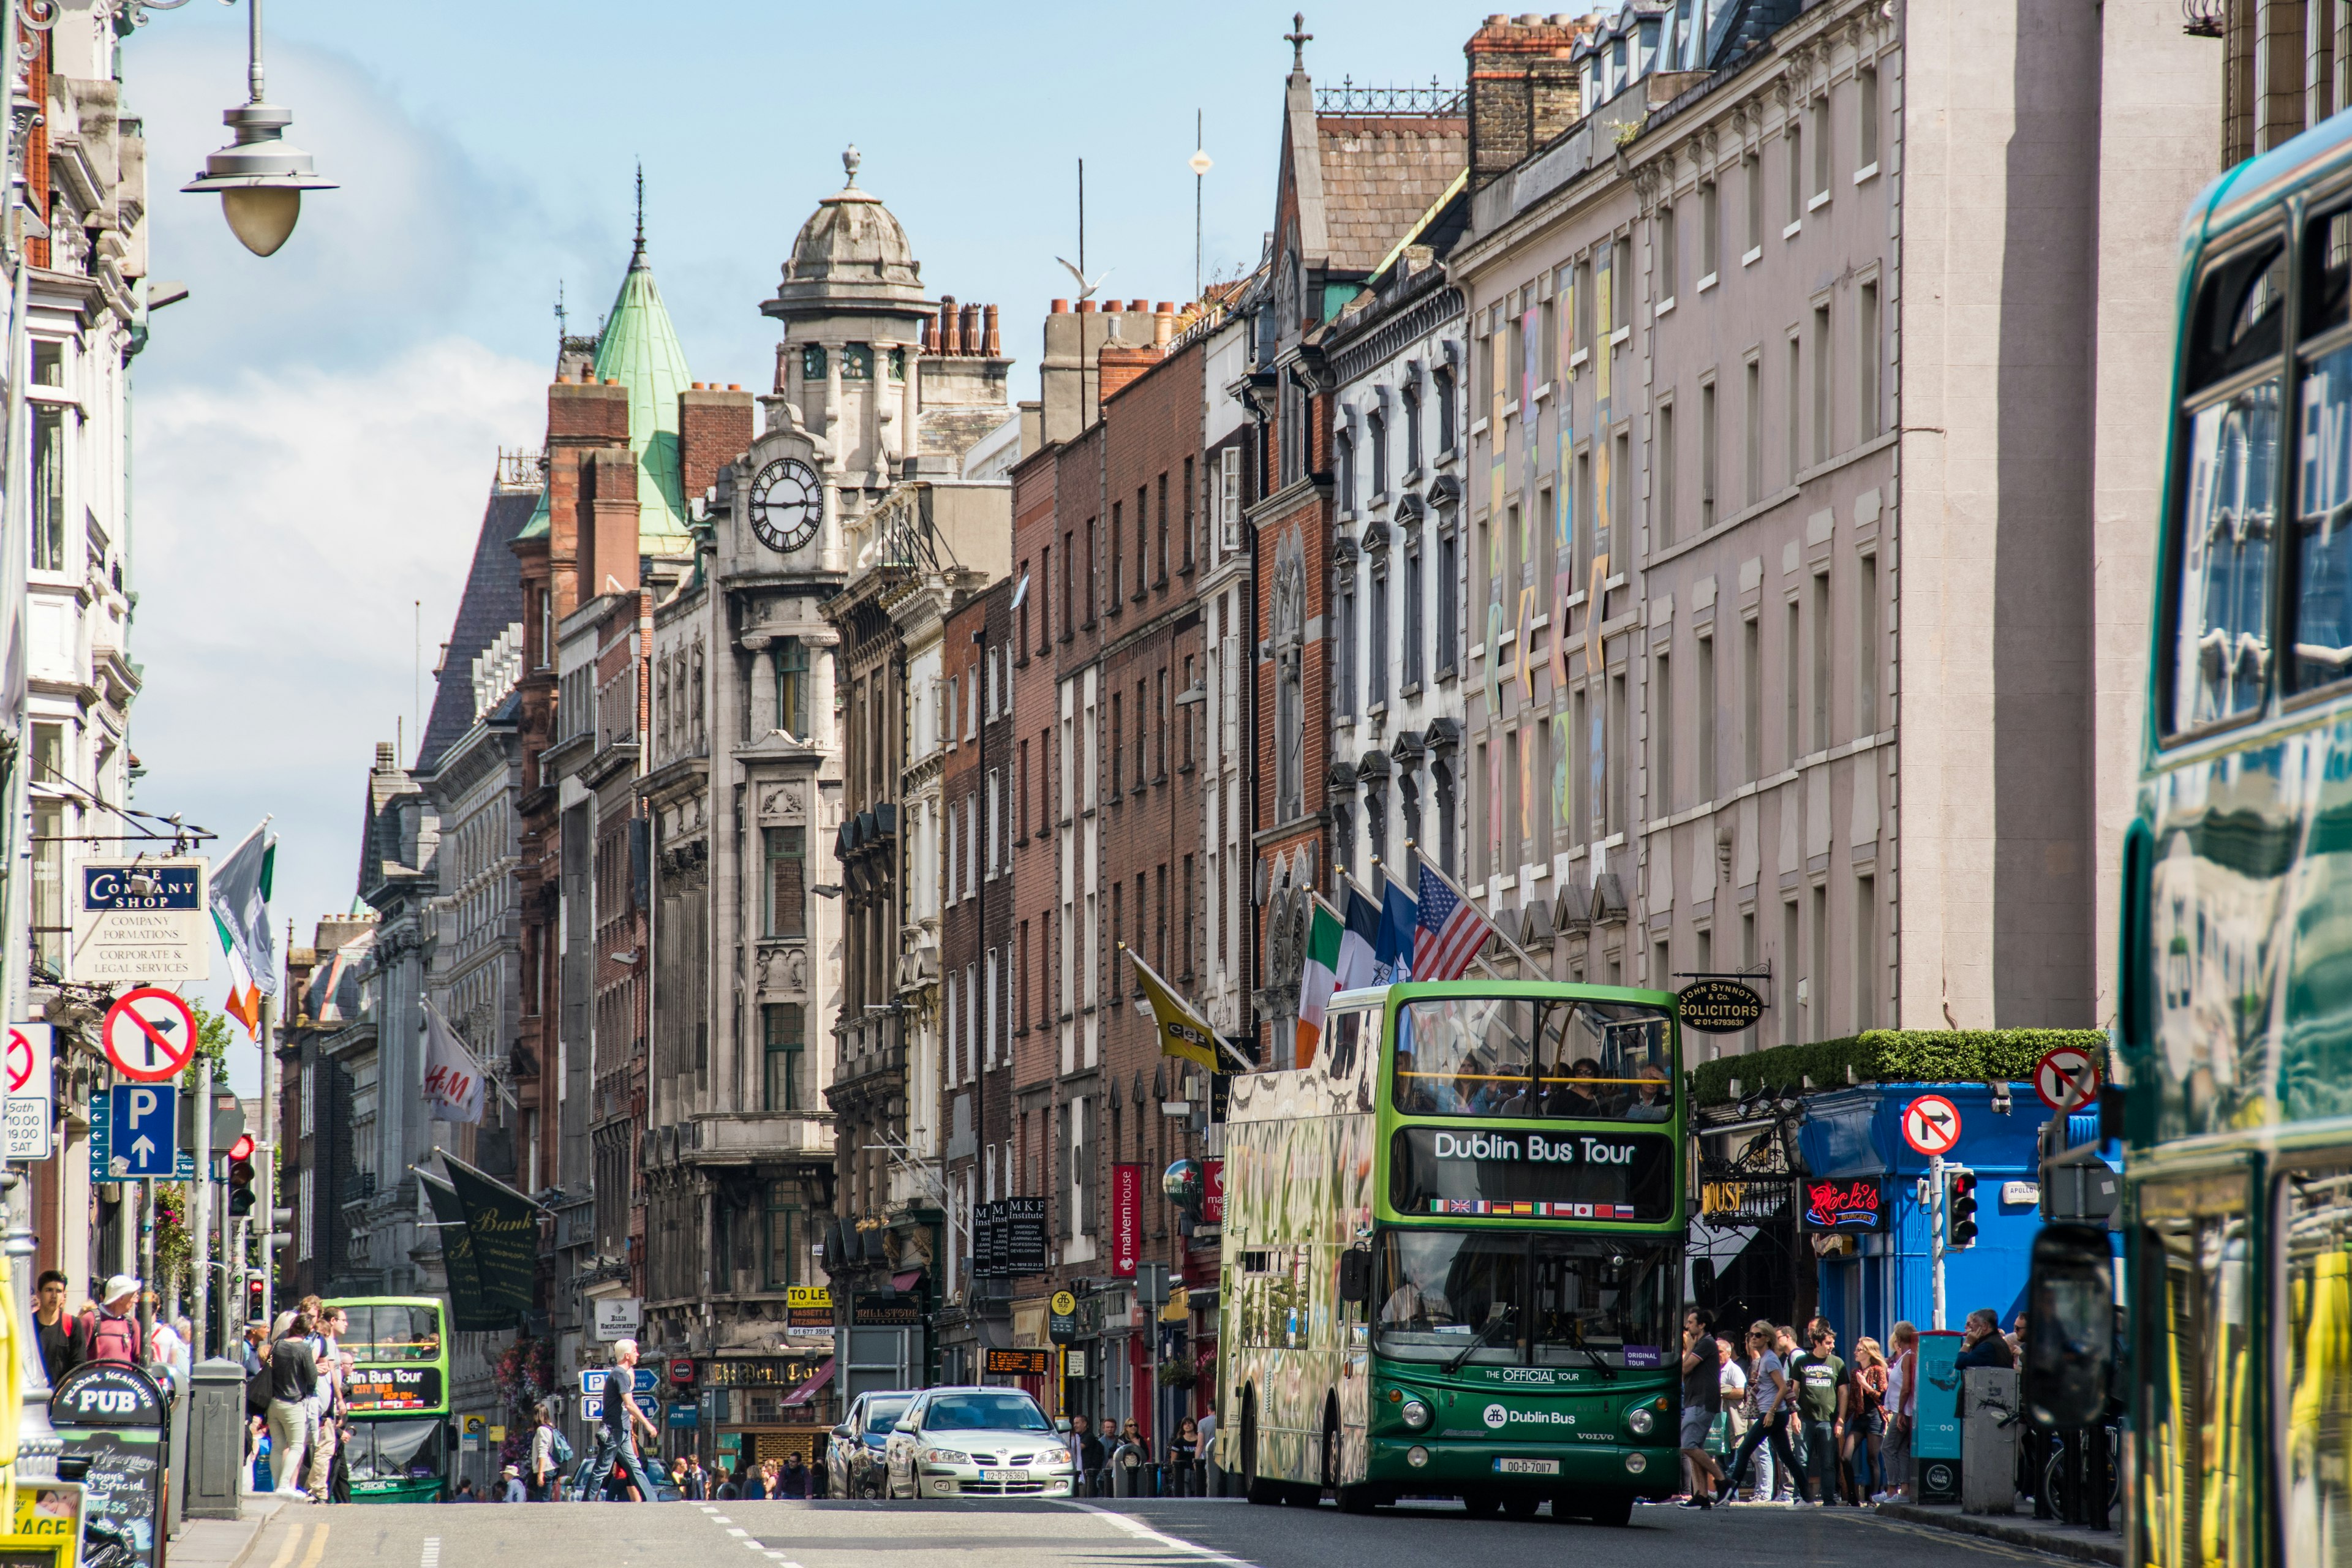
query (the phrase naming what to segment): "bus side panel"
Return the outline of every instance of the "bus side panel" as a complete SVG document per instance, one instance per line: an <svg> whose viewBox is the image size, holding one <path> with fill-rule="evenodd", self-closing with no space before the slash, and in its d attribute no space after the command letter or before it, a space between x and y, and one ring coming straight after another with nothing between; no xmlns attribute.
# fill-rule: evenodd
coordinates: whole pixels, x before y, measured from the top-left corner
<svg viewBox="0 0 2352 1568"><path fill-rule="evenodd" d="M1338 1298L1339 1255L1370 1221L1374 1124L1370 1115L1323 1115L1234 1121L1226 1128L1223 1344L1225 1348L1220 1425L1221 1466L1238 1472L1245 1466L1241 1415L1244 1395L1255 1393L1258 1473L1264 1478L1306 1485L1320 1484L1326 1417L1336 1414L1341 1436L1340 1479L1361 1479L1367 1466L1364 1330L1343 1314Z"/></svg>

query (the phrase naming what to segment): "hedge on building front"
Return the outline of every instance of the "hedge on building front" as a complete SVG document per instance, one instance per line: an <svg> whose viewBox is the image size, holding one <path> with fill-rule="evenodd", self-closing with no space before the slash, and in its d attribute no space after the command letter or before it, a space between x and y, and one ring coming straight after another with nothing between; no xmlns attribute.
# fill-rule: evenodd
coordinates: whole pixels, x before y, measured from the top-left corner
<svg viewBox="0 0 2352 1568"><path fill-rule="evenodd" d="M2021 1082L2030 1080L2038 1059L2053 1047L2071 1046L2087 1052L2105 1067L2107 1035L2100 1030L2022 1028L1973 1031L1874 1030L1853 1037L1780 1047L1703 1062L1690 1071L1694 1104L1726 1103L1762 1089L1801 1093L1807 1078L1817 1090L1845 1086L1850 1068L1855 1082ZM1700 1037L1685 1034L1685 1051ZM1738 1095L1730 1088L1735 1079L1740 1085Z"/></svg>

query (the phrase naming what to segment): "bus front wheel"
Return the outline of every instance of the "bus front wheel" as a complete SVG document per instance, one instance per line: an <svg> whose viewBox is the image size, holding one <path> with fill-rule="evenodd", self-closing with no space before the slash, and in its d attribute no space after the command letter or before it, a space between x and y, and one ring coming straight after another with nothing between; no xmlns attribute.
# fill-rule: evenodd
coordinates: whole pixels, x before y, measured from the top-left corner
<svg viewBox="0 0 2352 1568"><path fill-rule="evenodd" d="M1632 1493L1616 1493L1605 1496L1592 1502L1581 1510L1595 1524L1622 1528L1630 1522L1634 1499Z"/></svg>
<svg viewBox="0 0 2352 1568"><path fill-rule="evenodd" d="M1502 1510L1512 1520L1528 1520L1535 1517L1542 1501L1540 1496L1531 1493L1512 1493L1502 1500Z"/></svg>
<svg viewBox="0 0 2352 1568"><path fill-rule="evenodd" d="M1462 1500L1465 1513L1475 1518L1489 1518L1495 1515L1498 1509L1500 1500L1495 1494L1482 1491L1464 1494Z"/></svg>

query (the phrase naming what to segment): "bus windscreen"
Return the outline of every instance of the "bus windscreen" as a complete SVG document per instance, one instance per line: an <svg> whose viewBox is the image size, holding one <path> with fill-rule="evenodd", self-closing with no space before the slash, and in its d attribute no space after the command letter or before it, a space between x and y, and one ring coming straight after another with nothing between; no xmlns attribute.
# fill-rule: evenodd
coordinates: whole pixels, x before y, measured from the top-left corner
<svg viewBox="0 0 2352 1568"><path fill-rule="evenodd" d="M341 1305L351 1325L339 1342L360 1363L432 1363L438 1359L441 1348L440 1312L435 1305L362 1303Z"/></svg>
<svg viewBox="0 0 2352 1568"><path fill-rule="evenodd" d="M1440 996L1416 999L1399 1007L1391 1102L1404 1115L1664 1122L1675 1113L1668 1016L1656 1007L1591 1000L1534 996Z"/></svg>
<svg viewBox="0 0 2352 1568"><path fill-rule="evenodd" d="M1387 1358L1462 1365L1656 1369L1678 1353L1676 1250L1672 1245L1607 1237L1496 1230L1467 1231L1385 1229L1379 1240L1375 1351Z"/></svg>

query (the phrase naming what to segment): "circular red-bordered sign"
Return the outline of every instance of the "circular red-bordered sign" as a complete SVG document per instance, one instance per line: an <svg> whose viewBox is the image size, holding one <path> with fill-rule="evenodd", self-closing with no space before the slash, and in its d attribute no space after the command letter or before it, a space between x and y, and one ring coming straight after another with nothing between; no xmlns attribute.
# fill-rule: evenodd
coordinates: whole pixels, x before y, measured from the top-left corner
<svg viewBox="0 0 2352 1568"><path fill-rule="evenodd" d="M1906 1141L1918 1153L1932 1157L1949 1153L1959 1140L1962 1121L1957 1107L1950 1100L1937 1093L1919 1096L1906 1108L1903 1116L1903 1131Z"/></svg>
<svg viewBox="0 0 2352 1568"><path fill-rule="evenodd" d="M2075 1047L2056 1047L2043 1055L2036 1064L2033 1081L2038 1096L2053 1110L2072 1112L2096 1102L2101 1078L2095 1063L2086 1052ZM2086 1097L2074 1093L2077 1079L2086 1067L2091 1072L2091 1087Z"/></svg>
<svg viewBox="0 0 2352 1568"><path fill-rule="evenodd" d="M110 1007L101 1027L101 1039L107 1058L123 1077L141 1082L163 1082L174 1078L194 1056L198 1030L192 1009L175 994L157 987L139 987L124 994Z"/></svg>
<svg viewBox="0 0 2352 1568"><path fill-rule="evenodd" d="M37 1064L38 1054L22 1028L10 1027L5 1051L0 1051L0 1081L5 1081L5 1093L14 1094L25 1092Z"/></svg>

